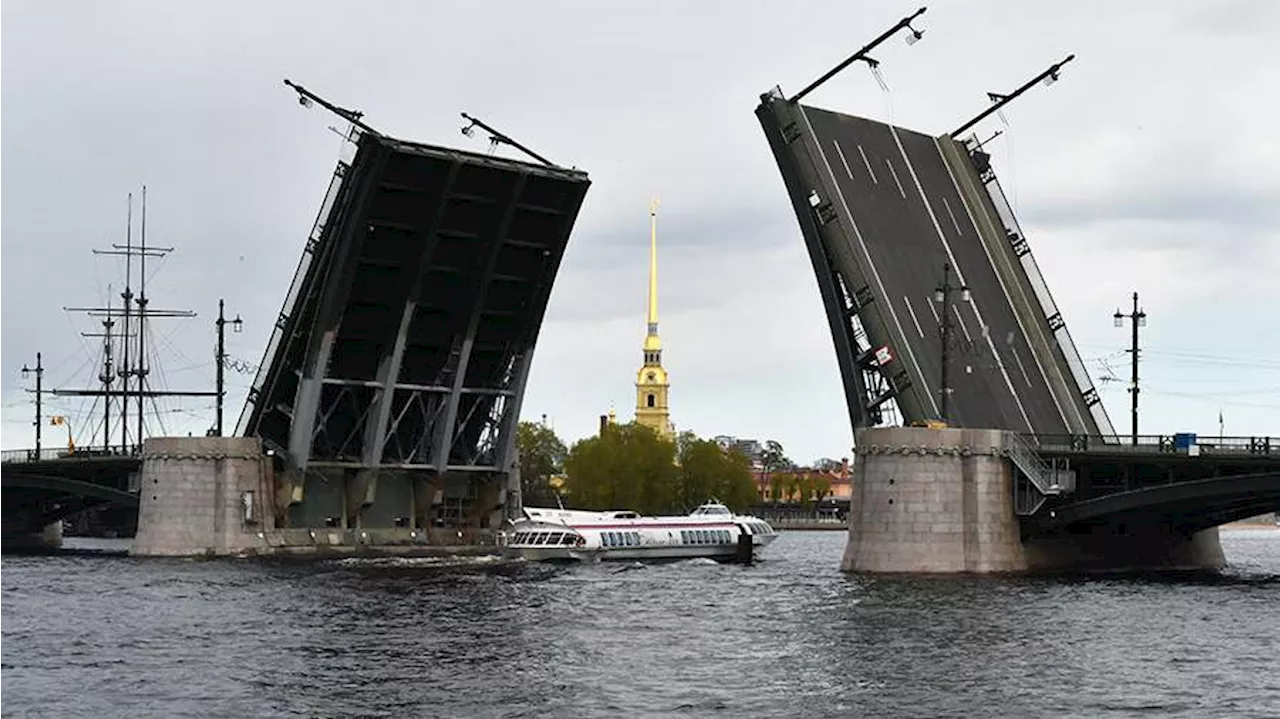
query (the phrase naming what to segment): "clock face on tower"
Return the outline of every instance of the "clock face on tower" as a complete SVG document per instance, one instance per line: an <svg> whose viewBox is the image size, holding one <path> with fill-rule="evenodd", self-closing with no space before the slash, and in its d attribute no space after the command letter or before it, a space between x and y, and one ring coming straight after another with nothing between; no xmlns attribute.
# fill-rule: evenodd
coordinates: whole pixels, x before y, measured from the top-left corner
<svg viewBox="0 0 1280 719"><path fill-rule="evenodd" d="M647 375L647 379L650 383L651 382L655 381L656 377L655 373L651 372L650 371Z"/></svg>

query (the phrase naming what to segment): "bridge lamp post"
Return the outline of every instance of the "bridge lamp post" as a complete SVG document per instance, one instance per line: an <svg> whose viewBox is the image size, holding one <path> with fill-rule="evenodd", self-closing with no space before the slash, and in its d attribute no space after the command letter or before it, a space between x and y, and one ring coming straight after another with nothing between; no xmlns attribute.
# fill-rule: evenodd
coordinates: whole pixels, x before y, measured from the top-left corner
<svg viewBox="0 0 1280 719"><path fill-rule="evenodd" d="M243 322L237 313L236 319L228 321L224 317L224 300L219 299L219 313L216 321L217 335L216 366L216 422L214 430L214 436L223 437L223 405L225 392L224 383L224 368L226 361L224 330L227 324L231 324L234 332L241 332Z"/></svg>
<svg viewBox="0 0 1280 719"><path fill-rule="evenodd" d="M29 374L34 373L36 378L35 403L35 456L31 459L36 460L40 459L41 447L42 425L42 380L44 369L42 365L42 354L38 352L36 366L33 370L24 363L21 371L24 378Z"/></svg>
<svg viewBox="0 0 1280 719"><path fill-rule="evenodd" d="M1123 327L1126 318L1130 319L1132 326L1131 348L1127 351L1131 354L1131 385L1128 391L1131 395L1132 444L1136 446L1138 442L1138 406L1139 384L1138 366L1139 356L1139 327L1145 326L1146 313L1139 308L1138 299L1138 292L1132 293L1133 308L1130 314L1122 314L1118 308L1113 316L1115 327Z"/></svg>
<svg viewBox="0 0 1280 719"><path fill-rule="evenodd" d="M971 297L970 289L965 285L954 286L950 283L949 276L951 268L948 262L944 267L943 282L934 290L934 300L941 304L941 371L940 394L940 421L948 423L948 408L950 391L949 384L949 366L952 325L951 316L951 293L958 291L962 302L969 302Z"/></svg>
<svg viewBox="0 0 1280 719"><path fill-rule="evenodd" d="M907 45L913 45L923 37L923 31L917 29L910 23L926 11L927 7L921 7L914 13L902 19L896 24L829 71L811 83L787 101L791 103L797 103L805 96L827 81L842 70L854 62L860 60L867 63L873 70L880 64L867 54L902 29L907 29L911 32L905 37Z"/></svg>

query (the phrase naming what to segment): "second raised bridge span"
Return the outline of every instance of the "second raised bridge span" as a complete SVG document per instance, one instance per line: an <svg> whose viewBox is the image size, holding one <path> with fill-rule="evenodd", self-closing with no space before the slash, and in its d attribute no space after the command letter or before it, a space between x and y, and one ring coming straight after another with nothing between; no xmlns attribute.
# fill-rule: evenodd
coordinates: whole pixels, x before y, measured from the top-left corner
<svg viewBox="0 0 1280 719"><path fill-rule="evenodd" d="M896 406L904 424L943 418L951 424L1041 434L1067 433L1110 436L1114 433L996 179L976 141L962 142L788 101L778 91L764 95L757 112L787 186L812 260L834 339L853 426L881 425L886 407ZM947 408L942 407L942 320L944 312L952 314ZM968 300L955 291L945 306L934 298L944 279L944 267L949 267L952 287L968 287Z"/></svg>

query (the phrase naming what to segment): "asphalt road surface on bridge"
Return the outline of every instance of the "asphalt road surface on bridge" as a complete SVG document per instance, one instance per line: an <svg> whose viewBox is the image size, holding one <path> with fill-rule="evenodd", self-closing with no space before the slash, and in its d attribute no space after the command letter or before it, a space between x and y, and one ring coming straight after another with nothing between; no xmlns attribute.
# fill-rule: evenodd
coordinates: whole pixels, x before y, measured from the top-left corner
<svg viewBox="0 0 1280 719"><path fill-rule="evenodd" d="M924 379L936 417L940 408L941 364L941 304L933 298L942 281L944 263L952 265L951 284L969 286L972 299L962 302L959 291L951 294L952 330L948 419L957 425L1042 433L1066 432L1068 408L1060 407L1050 391L1048 381L1033 352L977 230L971 211L963 198L934 138L921 133L802 105L801 116L821 149L820 170L841 195L832 200L854 220L854 254L875 268L870 278L878 302L888 302L889 348L896 362L910 363Z"/></svg>

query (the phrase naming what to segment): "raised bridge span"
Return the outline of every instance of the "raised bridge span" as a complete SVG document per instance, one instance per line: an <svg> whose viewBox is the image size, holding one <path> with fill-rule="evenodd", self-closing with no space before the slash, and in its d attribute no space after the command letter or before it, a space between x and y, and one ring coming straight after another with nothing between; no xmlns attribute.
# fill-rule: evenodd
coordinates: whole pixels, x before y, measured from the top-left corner
<svg viewBox="0 0 1280 719"><path fill-rule="evenodd" d="M1227 444L1176 443L1173 437L1123 444L1116 435L1003 191L976 137L937 136L801 103L776 88L762 96L756 113L780 170L812 264L834 344L859 458L845 568L875 571L981 571L1074 566L1213 566L1222 559L1216 535L1203 532L1217 525L1280 509L1280 452L1271 438L1242 438ZM932 425L933 420L953 429L893 429L894 425Z"/></svg>
<svg viewBox="0 0 1280 719"><path fill-rule="evenodd" d="M552 286L589 183L586 173L544 162L533 163L391 138L363 125L350 136L352 153L338 163L280 312L236 431L240 436L259 439L273 466L259 487L269 519L253 519L243 530L299 529L308 543L307 527L334 530L347 543L345 530L390 531L389 540L476 541L519 502L515 429L536 341ZM127 456L100 457L91 452L17 452L4 458L5 536L20 537L91 506L139 505L138 474L146 453L139 448ZM183 514L192 506L167 515L175 527L199 521ZM214 475L200 476L190 492L215 483ZM161 501L162 492L148 492L140 499Z"/></svg>
<svg viewBox="0 0 1280 719"><path fill-rule="evenodd" d="M359 135L353 160L338 165L298 267L236 432L260 440L276 458L282 501L275 507L281 527L496 527L513 499L516 425L536 341L551 289L589 182L585 172L544 163L531 163L391 138L367 129Z"/></svg>
<svg viewBox="0 0 1280 719"><path fill-rule="evenodd" d="M855 429L887 423L886 409L895 408L903 424L943 419L954 425L1002 429L1023 433L1110 435L1114 432L984 153L972 141L962 142L790 101L778 90L764 95L756 112L785 181L818 281L841 369L851 421ZM942 400L942 313L951 313L950 358L946 418ZM970 290L966 299L957 291L945 306L934 295L944 283Z"/></svg>

